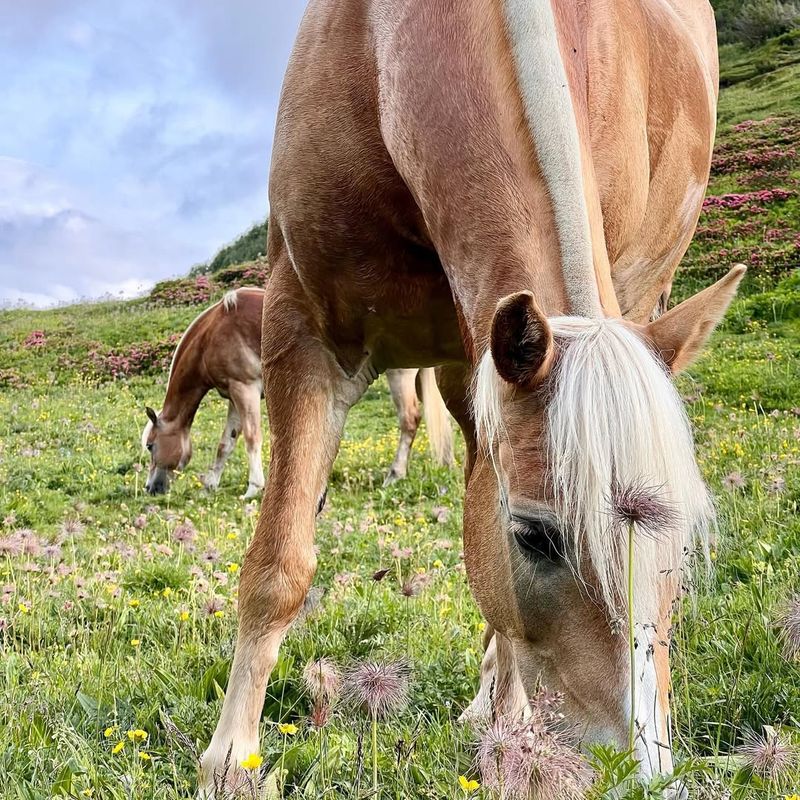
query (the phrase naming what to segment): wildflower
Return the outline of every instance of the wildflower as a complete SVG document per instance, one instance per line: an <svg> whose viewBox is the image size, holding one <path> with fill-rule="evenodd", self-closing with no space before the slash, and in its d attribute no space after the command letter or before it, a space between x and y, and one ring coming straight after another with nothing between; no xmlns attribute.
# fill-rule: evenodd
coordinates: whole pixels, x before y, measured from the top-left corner
<svg viewBox="0 0 800 800"><path fill-rule="evenodd" d="M232 562L231 562L227 564L227 569L229 573L234 573L238 572L239 568L239 564Z"/></svg>
<svg viewBox="0 0 800 800"><path fill-rule="evenodd" d="M172 534L172 539L177 542L188 546L192 544L196 536L196 531L194 525L190 520L186 519L184 522L177 525Z"/></svg>
<svg viewBox="0 0 800 800"><path fill-rule="evenodd" d="M143 742L147 740L148 736L147 732L141 729L133 729L127 731L127 735L128 739L134 742Z"/></svg>
<svg viewBox="0 0 800 800"><path fill-rule="evenodd" d="M263 762L263 758L257 753L252 753L247 758L240 762L241 767L248 770L255 770L259 768Z"/></svg>
<svg viewBox="0 0 800 800"><path fill-rule="evenodd" d="M458 780L459 784L461 788L465 793L469 793L475 791L480 787L480 783L476 780L472 779L468 779L463 775L459 775Z"/></svg>
<svg viewBox="0 0 800 800"><path fill-rule="evenodd" d="M201 556L202 560L208 563L213 564L218 562L220 558L220 554L218 550L214 547L210 547Z"/></svg>
<svg viewBox="0 0 800 800"><path fill-rule="evenodd" d="M298 731L297 726L291 723L282 723L278 725L278 730L282 735L289 736L294 736Z"/></svg>
<svg viewBox="0 0 800 800"><path fill-rule="evenodd" d="M561 701L560 695L541 690L530 702L531 713L529 718L521 722L499 718L484 732L479 745L478 762L484 783L491 789L502 789L507 796L518 796L538 800L571 800L578 797L583 797L591 784L592 777L590 769L570 740L563 728L562 718L558 711Z"/></svg>
<svg viewBox="0 0 800 800"><path fill-rule="evenodd" d="M218 610L214 612L214 617L218 619L223 618L224 616L224 611L220 610Z"/></svg>
<svg viewBox="0 0 800 800"><path fill-rule="evenodd" d="M140 600L136 598L131 598L128 603L129 607L134 608L136 608L140 606Z"/></svg>
<svg viewBox="0 0 800 800"><path fill-rule="evenodd" d="M677 521L677 515L673 508L659 498L658 489L653 489L642 485L633 484L626 487L616 486L613 493L612 504L614 522L621 526L626 526L632 524L651 533L656 533L674 528Z"/></svg>
<svg viewBox="0 0 800 800"><path fill-rule="evenodd" d="M781 637L783 641L784 653L787 659L792 659L800 655L800 593L793 598L789 602L779 618L778 622L781 627Z"/></svg>
<svg viewBox="0 0 800 800"><path fill-rule="evenodd" d="M130 645L135 648L140 646L141 644L141 640L139 639L135 638L130 640Z"/></svg>
<svg viewBox="0 0 800 800"><path fill-rule="evenodd" d="M145 528L147 523L147 516L144 514L139 514L134 520L133 524L135 528L140 530Z"/></svg>
<svg viewBox="0 0 800 800"><path fill-rule="evenodd" d="M87 797L93 797L94 793L94 789L90 787L86 788L87 789L82 790L81 795Z"/></svg>
<svg viewBox="0 0 800 800"><path fill-rule="evenodd" d="M746 487L746 481L740 472L734 471L723 478L723 486L730 491L734 491Z"/></svg>
<svg viewBox="0 0 800 800"><path fill-rule="evenodd" d="M144 761L148 761L151 760L151 756L148 753L144 752L139 752L139 758Z"/></svg>
<svg viewBox="0 0 800 800"><path fill-rule="evenodd" d="M24 614L28 614L30 611L30 607L26 604L24 602L20 602L18 605L18 609L20 613Z"/></svg>
<svg viewBox="0 0 800 800"><path fill-rule="evenodd" d="M215 616L220 613L224 605L224 599L214 594L204 605L204 611L207 616Z"/></svg>
<svg viewBox="0 0 800 800"><path fill-rule="evenodd" d="M405 581L401 589L401 594L407 597L414 597L420 594L430 581L430 578L427 574L418 572Z"/></svg>
<svg viewBox="0 0 800 800"><path fill-rule="evenodd" d="M341 676L335 664L326 658L320 658L307 664L303 672L303 678L307 691L314 701L330 701L337 696L341 683Z"/></svg>
<svg viewBox="0 0 800 800"><path fill-rule="evenodd" d="M233 540L237 539L238 535L236 532L229 532L226 537L229 540Z"/></svg>
<svg viewBox="0 0 800 800"><path fill-rule="evenodd" d="M179 613L179 620L182 622L188 621L190 617L189 611L185 610L180 610Z"/></svg>
<svg viewBox="0 0 800 800"><path fill-rule="evenodd" d="M162 591L161 593L162 597L167 598L171 596L173 592L173 590L169 587L165 587Z"/></svg>
<svg viewBox="0 0 800 800"><path fill-rule="evenodd" d="M309 717L309 721L312 727L319 730L325 727L330 720L331 714L331 706L329 702L319 701L314 703Z"/></svg>
<svg viewBox="0 0 800 800"><path fill-rule="evenodd" d="M125 746L125 740L120 740L112 749L112 754L117 754L123 750Z"/></svg>
<svg viewBox="0 0 800 800"><path fill-rule="evenodd" d="M436 559L433 563L433 568L438 569L440 569L444 567L443 563L440 559Z"/></svg>
<svg viewBox="0 0 800 800"><path fill-rule="evenodd" d="M345 691L347 699L353 704L359 706L373 718L383 717L404 707L408 700L409 667L403 662L392 662L386 663L366 662L358 665L349 671L345 679Z"/></svg>
<svg viewBox="0 0 800 800"><path fill-rule="evenodd" d="M763 726L763 736L752 732L746 734L740 752L746 765L761 777L770 780L777 780L786 776L794 769L798 759L798 751L786 735L778 732L772 726Z"/></svg>
<svg viewBox="0 0 800 800"><path fill-rule="evenodd" d="M104 736L105 738L109 738L114 735L115 731L116 733L117 727L115 726L109 726L111 727L107 727L104 731Z"/></svg>
<svg viewBox="0 0 800 800"><path fill-rule="evenodd" d="M388 568L382 568L373 573L372 578L373 581L378 582L382 581L390 571Z"/></svg>

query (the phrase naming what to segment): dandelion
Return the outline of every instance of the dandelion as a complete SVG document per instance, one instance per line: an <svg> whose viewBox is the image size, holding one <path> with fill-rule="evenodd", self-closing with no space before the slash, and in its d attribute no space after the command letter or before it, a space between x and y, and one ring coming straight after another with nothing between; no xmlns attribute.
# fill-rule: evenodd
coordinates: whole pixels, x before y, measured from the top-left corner
<svg viewBox="0 0 800 800"><path fill-rule="evenodd" d="M130 640L130 645L135 648L139 647L141 644L141 640L136 638Z"/></svg>
<svg viewBox="0 0 800 800"><path fill-rule="evenodd" d="M247 758L240 762L241 767L247 770L256 770L262 765L263 759L258 753L252 753Z"/></svg>
<svg viewBox="0 0 800 800"><path fill-rule="evenodd" d="M746 765L762 778L775 781L787 776L796 766L798 759L798 750L792 743L788 736L775 730L772 726L763 726L763 736L751 731L744 736L744 744L740 749L740 753Z"/></svg>
<svg viewBox="0 0 800 800"><path fill-rule="evenodd" d="M138 755L140 759L144 761L148 761L151 760L151 756L148 753L140 751Z"/></svg>
<svg viewBox="0 0 800 800"><path fill-rule="evenodd" d="M89 798L93 797L94 793L94 789L90 787L89 787L82 790L81 795Z"/></svg>
<svg viewBox="0 0 800 800"><path fill-rule="evenodd" d="M190 616L189 612L186 610L180 610L178 615L181 622L185 622L189 620Z"/></svg>
<svg viewBox="0 0 800 800"><path fill-rule="evenodd" d="M784 654L787 659L794 659L800 655L800 593L791 599L780 616L778 622L781 627L780 635L783 641Z"/></svg>
<svg viewBox="0 0 800 800"><path fill-rule="evenodd" d="M30 612L30 608L26 603L22 602L21 601L18 605L18 609L21 614L27 614Z"/></svg>
<svg viewBox="0 0 800 800"><path fill-rule="evenodd" d="M111 752L115 755L119 753L123 750L125 746L125 741L121 740L114 745Z"/></svg>
<svg viewBox="0 0 800 800"><path fill-rule="evenodd" d="M107 727L104 731L104 736L105 738L109 738L114 735L115 731L116 733L117 727L115 726L109 726L111 727Z"/></svg>
<svg viewBox="0 0 800 800"><path fill-rule="evenodd" d="M298 731L297 726L291 723L281 723L277 725L279 733L285 736L294 736Z"/></svg>
<svg viewBox="0 0 800 800"><path fill-rule="evenodd" d="M170 587L166 587L162 590L161 594L163 598L168 598L172 595L173 591Z"/></svg>
<svg viewBox="0 0 800 800"><path fill-rule="evenodd" d="M136 598L133 598L128 601L128 606L132 608L136 608L140 606L140 600Z"/></svg>
<svg viewBox="0 0 800 800"><path fill-rule="evenodd" d="M220 610L218 610L214 612L214 616L215 618L220 619L224 617L224 611Z"/></svg>
<svg viewBox="0 0 800 800"><path fill-rule="evenodd" d="M466 795L476 790L480 787L480 783L476 780L472 779L468 779L463 775L459 775L458 779L459 785L462 790Z"/></svg>
<svg viewBox="0 0 800 800"><path fill-rule="evenodd" d="M329 702L337 697L341 684L341 676L338 669L334 663L328 659L323 657L308 663L303 670L303 678L305 686L309 694L314 701Z"/></svg>
<svg viewBox="0 0 800 800"><path fill-rule="evenodd" d="M143 742L147 740L148 736L147 732L141 729L133 729L127 731L127 736L130 741L137 742Z"/></svg>
<svg viewBox="0 0 800 800"><path fill-rule="evenodd" d="M229 562L227 565L227 571L232 574L238 572L239 568L239 563Z"/></svg>

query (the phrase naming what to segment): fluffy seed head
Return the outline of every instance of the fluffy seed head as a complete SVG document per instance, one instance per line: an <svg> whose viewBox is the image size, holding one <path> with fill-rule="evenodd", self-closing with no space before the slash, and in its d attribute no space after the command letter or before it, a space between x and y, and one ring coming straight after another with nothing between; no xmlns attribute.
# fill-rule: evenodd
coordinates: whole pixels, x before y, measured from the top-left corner
<svg viewBox="0 0 800 800"><path fill-rule="evenodd" d="M612 504L614 522L619 526L626 526L632 524L645 531L654 535L673 529L679 520L676 512L660 495L659 490L639 484L632 484L624 486L615 486L613 491Z"/></svg>
<svg viewBox="0 0 800 800"><path fill-rule="evenodd" d="M344 690L347 700L353 705L359 707L371 717L382 718L403 708L408 703L409 666L403 662L365 662L352 668L345 677Z"/></svg>
<svg viewBox="0 0 800 800"><path fill-rule="evenodd" d="M770 780L778 780L788 775L796 767L798 760L798 750L787 736L777 731L772 726L764 726L762 735L751 731L745 736L743 745L740 750L740 754L748 767L761 777Z"/></svg>
<svg viewBox="0 0 800 800"><path fill-rule="evenodd" d="M323 657L310 662L304 667L303 678L307 692L315 703L328 703L335 699L338 695L341 684L341 675L335 664L328 659Z"/></svg>
<svg viewBox="0 0 800 800"><path fill-rule="evenodd" d="M780 616L778 621L781 629L780 634L783 644L785 657L790 660L800 656L800 594L793 597L788 603Z"/></svg>

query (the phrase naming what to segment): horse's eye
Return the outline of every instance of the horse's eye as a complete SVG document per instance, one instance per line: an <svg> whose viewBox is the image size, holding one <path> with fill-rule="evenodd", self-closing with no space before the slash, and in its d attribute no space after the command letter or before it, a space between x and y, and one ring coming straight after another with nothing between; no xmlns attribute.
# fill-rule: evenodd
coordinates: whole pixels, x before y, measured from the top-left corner
<svg viewBox="0 0 800 800"><path fill-rule="evenodd" d="M147 443L146 447L148 451L152 453L154 445L154 443L150 442L152 443Z"/></svg>
<svg viewBox="0 0 800 800"><path fill-rule="evenodd" d="M537 559L545 558L552 561L564 559L563 541L559 529L553 522L543 518L524 518L514 516L511 521L511 531L518 546L523 553L530 558Z"/></svg>

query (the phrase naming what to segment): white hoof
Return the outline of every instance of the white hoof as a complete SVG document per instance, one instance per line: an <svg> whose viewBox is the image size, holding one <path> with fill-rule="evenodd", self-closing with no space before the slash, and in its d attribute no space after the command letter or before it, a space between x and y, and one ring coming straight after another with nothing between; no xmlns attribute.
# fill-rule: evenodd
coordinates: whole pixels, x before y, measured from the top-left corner
<svg viewBox="0 0 800 800"><path fill-rule="evenodd" d="M211 475L206 474L201 476L200 480L204 488L209 491L214 491L218 489L219 483L219 477Z"/></svg>
<svg viewBox="0 0 800 800"><path fill-rule="evenodd" d="M260 494L263 490L263 486L259 486L252 484L248 484L248 488L244 495L241 496L241 499L246 500L252 499Z"/></svg>
<svg viewBox="0 0 800 800"><path fill-rule="evenodd" d="M387 487L406 477L405 473L402 474L398 471L393 468L390 469L385 478L383 484L384 487Z"/></svg>

